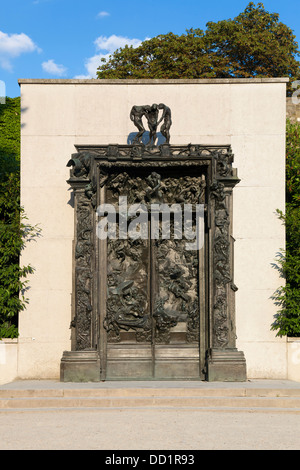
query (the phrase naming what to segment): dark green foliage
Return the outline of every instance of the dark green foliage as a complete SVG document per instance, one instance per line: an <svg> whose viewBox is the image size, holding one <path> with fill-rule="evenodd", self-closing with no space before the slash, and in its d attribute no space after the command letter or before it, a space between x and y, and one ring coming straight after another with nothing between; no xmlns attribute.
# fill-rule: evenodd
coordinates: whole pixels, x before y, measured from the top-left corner
<svg viewBox="0 0 300 470"><path fill-rule="evenodd" d="M20 164L20 98L6 98L6 104L0 105L0 184L6 181L9 174L14 173L18 173Z"/></svg>
<svg viewBox="0 0 300 470"><path fill-rule="evenodd" d="M24 222L26 218L23 210L20 206L20 98L6 98L6 105L0 105L0 222L0 339L4 337L14 338L18 336L17 320L19 311L25 308L26 300L25 296L26 284L25 278L28 274L33 272L33 268L29 266L19 267L19 261L20 253L26 241L37 234L37 229Z"/></svg>
<svg viewBox="0 0 300 470"><path fill-rule="evenodd" d="M300 124L298 123L293 124L288 119L287 126L286 151L286 202L293 207L299 209L300 201Z"/></svg>
<svg viewBox="0 0 300 470"><path fill-rule="evenodd" d="M126 46L118 50L99 66L97 74L100 79L112 78L117 79L132 78L136 79L149 78L154 79L167 78L171 79L186 78L238 78L261 77L290 77L291 81L288 87L289 95L291 91L291 83L300 76L300 66L296 58L299 51L295 36L290 28L279 21L279 14L267 12L261 2L256 5L251 1L244 11L235 18L216 22L209 22L205 32L198 28L187 30L185 34L177 35L170 33L145 40L139 47L135 48Z"/></svg>
<svg viewBox="0 0 300 470"><path fill-rule="evenodd" d="M112 55L107 63L103 62L103 64L99 67L98 78L133 78L137 79L148 78L162 79L167 78L175 79L182 78L215 77L210 57L206 54L202 31L198 30L189 32L180 36L170 33L165 35L161 35L145 41L139 47L135 48L126 46L118 50Z"/></svg>
<svg viewBox="0 0 300 470"><path fill-rule="evenodd" d="M285 286L280 287L276 292L274 296L276 302L280 308L277 315L274 323L271 328L278 331L279 336L285 335L300 337L300 126L298 123L294 124L288 121L287 126L286 172L286 210L284 215L280 210L278 213L286 228L286 251L279 255L278 263L286 282Z"/></svg>
<svg viewBox="0 0 300 470"><path fill-rule="evenodd" d="M299 51L295 36L290 28L279 21L279 15L275 13L268 13L261 2L255 5L252 1L244 11L232 20L226 20L215 23L210 21L207 25L206 37L209 45L209 53L215 55L219 71L226 77L248 78L253 77L278 77L287 76L293 78L299 76L299 63L295 58Z"/></svg>

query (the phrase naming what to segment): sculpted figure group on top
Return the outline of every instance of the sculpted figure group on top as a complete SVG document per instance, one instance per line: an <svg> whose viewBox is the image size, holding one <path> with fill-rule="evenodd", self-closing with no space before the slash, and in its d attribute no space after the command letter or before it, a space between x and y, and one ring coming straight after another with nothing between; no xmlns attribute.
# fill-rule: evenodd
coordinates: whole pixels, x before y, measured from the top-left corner
<svg viewBox="0 0 300 470"><path fill-rule="evenodd" d="M169 144L170 140L170 133L169 131L172 123L171 116L171 111L169 107L162 103L158 104L152 104L152 106L147 105L139 106L134 105L131 110L130 114L130 118L138 129L138 132L133 141L133 143L137 143L140 144L145 130L142 118L145 116L148 123L149 131L149 141L146 145L154 145L157 137L157 129L159 124L163 121L163 123L160 129L161 134L165 137L166 141L165 143ZM159 120L158 119L160 109L163 111L161 116Z"/></svg>

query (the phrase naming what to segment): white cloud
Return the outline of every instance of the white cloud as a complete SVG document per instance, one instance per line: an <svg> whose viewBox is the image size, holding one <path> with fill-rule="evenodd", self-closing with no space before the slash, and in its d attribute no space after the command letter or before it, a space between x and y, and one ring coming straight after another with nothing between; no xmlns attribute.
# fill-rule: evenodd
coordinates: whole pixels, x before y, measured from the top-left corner
<svg viewBox="0 0 300 470"><path fill-rule="evenodd" d="M90 76L90 75L79 74L77 75L76 75L72 78L77 79L88 79L95 78Z"/></svg>
<svg viewBox="0 0 300 470"><path fill-rule="evenodd" d="M90 78L96 78L97 69L101 63L102 58L108 60L109 56L118 49L126 45L130 46L137 47L141 44L142 40L134 38L130 38L114 35L108 37L104 36L100 36L93 42L96 47L96 51L102 51L87 59L86 59L85 63L86 75L78 75L73 78L83 78L87 79Z"/></svg>
<svg viewBox="0 0 300 470"><path fill-rule="evenodd" d="M103 18L111 15L109 14L111 13L109 13L105 11L102 11L97 14L97 18Z"/></svg>
<svg viewBox="0 0 300 470"><path fill-rule="evenodd" d="M85 65L86 71L87 69L88 74L91 78L95 78L97 69L101 63L101 59L103 58L107 60L109 58L109 54L98 54L86 60Z"/></svg>
<svg viewBox="0 0 300 470"><path fill-rule="evenodd" d="M99 36L94 42L95 45L97 50L106 50L110 53L114 52L117 49L126 45L130 46L137 47L143 42L139 39L134 39L136 38L131 39L126 37L112 35L109 37L103 36Z"/></svg>
<svg viewBox="0 0 300 470"><path fill-rule="evenodd" d="M34 0L32 3L36 5L38 4L45 3L52 1L53 0Z"/></svg>
<svg viewBox="0 0 300 470"><path fill-rule="evenodd" d="M0 31L0 66L8 71L12 69L11 59L19 56L24 53L28 53L36 51L41 52L41 49L34 43L30 37L23 33L17 34L8 34Z"/></svg>
<svg viewBox="0 0 300 470"><path fill-rule="evenodd" d="M97 69L101 63L101 58L103 58L108 59L110 54L97 54L87 59L86 60L84 65L87 72L87 74L76 75L74 78L77 79L87 79L96 78L96 75Z"/></svg>
<svg viewBox="0 0 300 470"><path fill-rule="evenodd" d="M55 75L61 76L64 75L67 70L63 65L59 65L55 63L53 59L51 59L47 61L42 63L42 66L43 70L50 74Z"/></svg>

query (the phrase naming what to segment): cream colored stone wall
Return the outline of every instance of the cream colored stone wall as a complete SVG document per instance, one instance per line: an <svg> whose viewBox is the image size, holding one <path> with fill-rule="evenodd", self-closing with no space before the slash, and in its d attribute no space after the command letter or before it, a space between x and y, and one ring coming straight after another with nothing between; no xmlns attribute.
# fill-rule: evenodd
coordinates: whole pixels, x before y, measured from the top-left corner
<svg viewBox="0 0 300 470"><path fill-rule="evenodd" d="M18 339L2 339L0 342L0 385L6 383L13 381L17 377L18 361Z"/></svg>
<svg viewBox="0 0 300 470"><path fill-rule="evenodd" d="M22 256L22 263L35 266L35 274L30 277L29 304L26 310L20 314L20 328L18 370L17 375L22 378L58 378L60 361L63 351L70 350L70 333L72 278L72 243L74 230L72 200L68 184L69 169L65 166L71 154L75 152L74 144L126 144L130 133L137 131L128 117L133 104L166 103L172 110L171 144L231 144L235 158L234 163L241 181L234 191L235 282L239 288L236 295L237 347L245 352L249 378L287 378L287 346L285 338L279 340L270 329L276 309L271 299L273 292L282 282L272 264L279 249L284 247L284 228L276 216L275 209L284 209L285 121L286 114L285 79L253 80L157 80L153 81L65 80L21 80L22 126L21 146L22 166L21 200L31 224L40 224L43 233L39 239L28 244Z"/></svg>
<svg viewBox="0 0 300 470"><path fill-rule="evenodd" d="M287 345L287 350L288 372L288 379L291 380L295 381L300 382L300 338L288 338Z"/></svg>

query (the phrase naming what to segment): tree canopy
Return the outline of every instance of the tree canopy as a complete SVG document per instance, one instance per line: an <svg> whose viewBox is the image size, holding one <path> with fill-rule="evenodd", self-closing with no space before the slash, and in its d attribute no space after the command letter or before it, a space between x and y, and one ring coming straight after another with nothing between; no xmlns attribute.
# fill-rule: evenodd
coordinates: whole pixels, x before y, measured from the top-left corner
<svg viewBox="0 0 300 470"><path fill-rule="evenodd" d="M262 3L255 4L251 1L244 11L234 18L216 22L208 22L205 31L198 28L186 30L185 34L177 35L172 32L143 41L139 47L126 46L115 51L108 60L102 59L102 64L98 67L97 76L100 79L112 78L116 79L167 78L175 79L184 78L238 78L261 77L289 77L293 80L300 77L300 64L297 58L299 52L296 38L291 29L280 21L278 13L268 13Z"/></svg>

